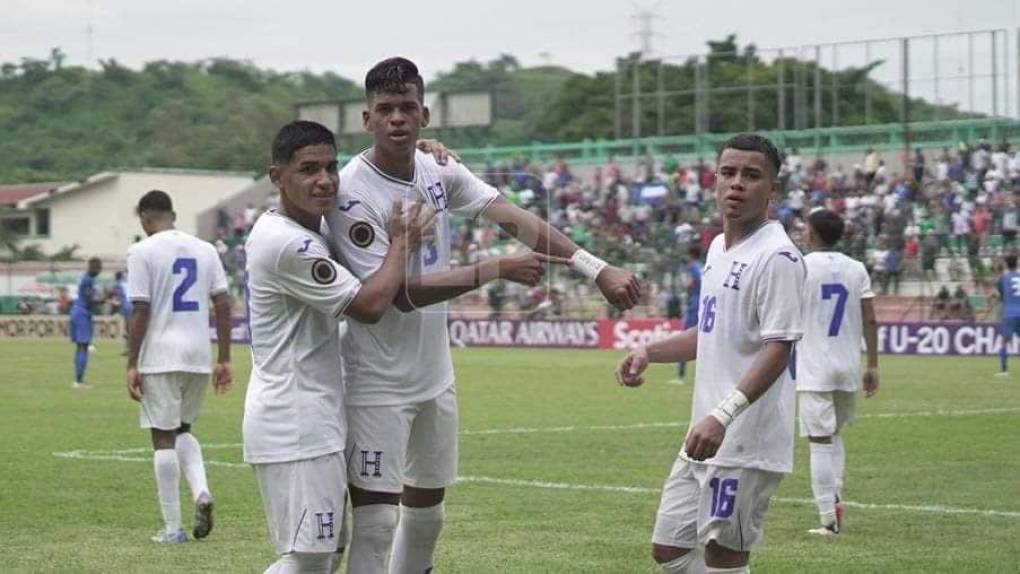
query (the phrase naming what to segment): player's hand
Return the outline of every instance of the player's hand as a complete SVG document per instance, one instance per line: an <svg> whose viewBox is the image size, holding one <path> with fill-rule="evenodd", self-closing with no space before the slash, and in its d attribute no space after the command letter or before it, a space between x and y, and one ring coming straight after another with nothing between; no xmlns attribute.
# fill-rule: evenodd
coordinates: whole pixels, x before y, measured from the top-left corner
<svg viewBox="0 0 1020 574"><path fill-rule="evenodd" d="M618 365L615 373L618 384L623 386L634 387L640 386L645 381L641 375L647 367L649 363L647 351L644 347L637 347L628 354Z"/></svg>
<svg viewBox="0 0 1020 574"><path fill-rule="evenodd" d="M447 148L444 144L437 140L431 139L421 139L416 142L416 147L423 152L432 154L436 161L440 165L446 165L449 158L459 163L462 161L458 154Z"/></svg>
<svg viewBox="0 0 1020 574"><path fill-rule="evenodd" d="M867 368L863 374L862 379L864 392L866 397L869 398L873 396L878 392L879 386L879 377L877 369L873 368Z"/></svg>
<svg viewBox="0 0 1020 574"><path fill-rule="evenodd" d="M500 257L498 261L498 277L528 286L536 286L541 280L545 273L545 264L553 264L568 265L571 260L564 258L551 256L536 252L530 251L520 254Z"/></svg>
<svg viewBox="0 0 1020 574"><path fill-rule="evenodd" d="M131 398L136 401L141 401L143 395L142 380L141 374L136 367L127 368L126 378L128 391Z"/></svg>
<svg viewBox="0 0 1020 574"><path fill-rule="evenodd" d="M436 213L430 208L426 208L424 202L420 200L415 202L405 216L401 201L394 201L388 224L388 235L391 246L401 246L406 249L408 253L413 252L420 248L425 233L433 223Z"/></svg>
<svg viewBox="0 0 1020 574"><path fill-rule="evenodd" d="M628 310L639 303L640 295L640 286L633 274L613 266L607 266L599 272L595 282L603 295L608 302L621 311Z"/></svg>
<svg viewBox="0 0 1020 574"><path fill-rule="evenodd" d="M715 417L708 415L693 426L688 434L684 443L684 451L690 460L702 461L715 456L725 436L726 429Z"/></svg>
<svg viewBox="0 0 1020 574"><path fill-rule="evenodd" d="M232 385L232 365L228 362L219 362L214 366L213 375L213 383L215 393L222 394L229 390Z"/></svg>

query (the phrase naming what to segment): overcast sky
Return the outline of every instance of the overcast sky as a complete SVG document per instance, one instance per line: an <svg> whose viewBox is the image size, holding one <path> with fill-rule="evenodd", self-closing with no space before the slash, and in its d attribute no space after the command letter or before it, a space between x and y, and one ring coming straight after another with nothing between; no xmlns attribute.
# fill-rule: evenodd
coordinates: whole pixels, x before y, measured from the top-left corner
<svg viewBox="0 0 1020 574"><path fill-rule="evenodd" d="M279 70L332 70L357 81L375 61L399 53L415 59L427 78L450 67L453 62L470 58L486 60L505 52L515 55L526 65L547 62L586 72L611 68L614 57L638 48L636 6L651 7L659 14L653 46L661 54L686 54L704 51L705 41L736 32L742 45L752 41L760 47L794 46L812 43L995 28L1009 28L1011 57L1017 55L1013 30L1020 26L1018 0L774 0L766 2L729 0L634 2L623 0L513 0L497 2L482 0L390 0L358 2L335 0L2 0L0 19L0 61L17 62L23 57L45 58L51 47L60 46L68 55L69 64L89 62L88 26L92 27L92 60L114 58L133 67L158 58L191 61L217 56L251 60L259 65Z"/></svg>

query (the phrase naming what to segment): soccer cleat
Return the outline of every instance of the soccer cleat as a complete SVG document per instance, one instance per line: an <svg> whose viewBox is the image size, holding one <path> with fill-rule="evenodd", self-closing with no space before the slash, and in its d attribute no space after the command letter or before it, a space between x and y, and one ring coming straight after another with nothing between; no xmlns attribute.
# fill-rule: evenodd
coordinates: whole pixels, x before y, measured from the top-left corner
<svg viewBox="0 0 1020 574"><path fill-rule="evenodd" d="M684 385L686 381L682 378L676 378L674 379L668 380L664 383L666 384L679 385Z"/></svg>
<svg viewBox="0 0 1020 574"><path fill-rule="evenodd" d="M81 382L73 382L72 384L72 388L78 390L84 390L91 389L91 385L87 383Z"/></svg>
<svg viewBox="0 0 1020 574"><path fill-rule="evenodd" d="M1008 371L1001 371L996 373L995 374L996 377L1004 378L1009 377L1009 375Z"/></svg>
<svg viewBox="0 0 1020 574"><path fill-rule="evenodd" d="M164 529L162 529L150 538L152 541L158 544L181 544L187 542L187 538L185 532L182 530L178 530L174 532L170 532Z"/></svg>
<svg viewBox="0 0 1020 574"><path fill-rule="evenodd" d="M203 497L196 501L193 530L193 535L195 539L202 539L209 535L213 527L213 501L207 497Z"/></svg>
<svg viewBox="0 0 1020 574"><path fill-rule="evenodd" d="M838 535L839 531L839 526L835 523L827 525L821 525L820 527L808 530L808 533L811 534L826 537L830 537Z"/></svg>

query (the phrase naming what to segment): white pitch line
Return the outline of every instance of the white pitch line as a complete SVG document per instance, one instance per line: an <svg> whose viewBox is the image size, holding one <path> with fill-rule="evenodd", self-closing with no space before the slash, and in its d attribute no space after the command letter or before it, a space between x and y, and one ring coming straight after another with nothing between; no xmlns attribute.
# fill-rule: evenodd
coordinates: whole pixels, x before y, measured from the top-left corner
<svg viewBox="0 0 1020 574"><path fill-rule="evenodd" d="M456 481L466 483L491 484L507 486L563 490L617 492L631 494L658 494L661 490L647 487L612 485L588 485L515 479L474 476L460 476ZM940 505L927 505L877 504L848 501L842 501L847 507L878 510L890 510L942 514L976 515L1015 518L1020 518L1020 511L989 510L951 507ZM151 457L142 457L77 450L73 451L52 453L56 457L69 459L151 463ZM210 466L232 468L248 468L249 464L212 460L206 460L205 465ZM775 497L771 500L782 503L814 505L816 501L809 499ZM218 445L222 446L237 446L235 445ZM139 449L129 449L133 452Z"/></svg>
<svg viewBox="0 0 1020 574"><path fill-rule="evenodd" d="M460 476L457 482L549 489L587 491L620 492L634 494L659 494L662 490L645 487L606 485L585 485L551 482L476 476ZM944 514L958 514L1020 518L1020 511L987 510L979 509L949 507L940 505L923 505L919 506L896 504L876 504L847 501L842 501L847 507L877 510L892 510ZM815 506L815 501L811 499L772 497L774 502Z"/></svg>
<svg viewBox="0 0 1020 574"><path fill-rule="evenodd" d="M536 427L516 427L460 431L460 435L530 434L535 433L558 433L578 431L615 430L633 430L651 428L671 428L688 426L689 421L683 420L665 422L650 422L614 425L576 426ZM898 418L921 417L950 416L969 416L992 415L1020 412L1020 407L1012 408L979 409L969 410L950 410L916 411L860 414L855 418Z"/></svg>

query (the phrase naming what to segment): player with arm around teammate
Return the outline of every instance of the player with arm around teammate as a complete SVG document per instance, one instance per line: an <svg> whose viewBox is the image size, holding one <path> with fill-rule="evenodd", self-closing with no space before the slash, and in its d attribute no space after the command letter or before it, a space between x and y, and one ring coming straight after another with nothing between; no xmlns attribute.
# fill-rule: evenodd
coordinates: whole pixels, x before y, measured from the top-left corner
<svg viewBox="0 0 1020 574"><path fill-rule="evenodd" d="M189 486L195 506L194 538L205 538L212 529L213 501L207 480L200 444L191 431L200 410L211 372L217 393L227 391L232 381L230 358L230 301L225 273L212 245L174 228L175 215L170 195L157 189L144 194L137 205L137 213L148 238L131 246L127 258L128 277L127 294L133 305L128 342L127 383L130 396L139 403L140 427L150 429L157 490L165 525L151 540L160 543L180 543L187 540L181 526L179 483L182 470ZM209 320L209 299L215 309L218 355L215 368L210 369Z"/></svg>
<svg viewBox="0 0 1020 574"><path fill-rule="evenodd" d="M830 210L818 209L808 216L810 254L804 257L807 270L804 292L804 336L797 348L796 367L801 436L809 439L811 485L819 512L820 526L808 531L813 534L831 536L839 533L843 510L840 500L845 464L845 452L840 430L854 420L855 394L863 387L868 398L878 391L878 371L877 330L870 277L863 264L835 250L844 229L844 219ZM867 350L867 368L861 373L860 343L863 335Z"/></svg>
<svg viewBox="0 0 1020 574"><path fill-rule="evenodd" d="M772 494L784 475L792 470L793 446L794 388L788 364L794 342L801 338L802 289L805 272L803 259L779 223L767 219L768 206L778 186L779 153L770 141L758 135L742 134L727 140L717 159L716 199L725 227L708 249L701 285L702 303L698 325L674 336L630 352L616 369L619 384L638 387L648 363L698 359L693 399L691 425L663 491L652 538L652 555L667 574L703 572L748 573L749 552L761 544L764 518Z"/></svg>
<svg viewBox="0 0 1020 574"><path fill-rule="evenodd" d="M339 203L328 219L332 241L343 263L359 278L372 274L379 267L390 240L383 226L394 199L422 199L437 213L435 234L425 239L419 256L412 259L408 281L393 300L394 305L377 324L350 323L343 350L350 430L348 440L350 492L354 509L349 571L357 574L387 572L427 572L432 566L433 552L445 519L445 489L455 482L457 465L457 400L447 332L447 301L499 278L534 287L542 279L545 263L570 263L594 280L608 300L626 310L638 302L639 287L631 274L613 267L582 250L533 214L515 207L460 164L441 165L413 147L419 130L428 124L429 110L424 105L424 83L412 61L395 57L377 64L366 76L367 109L363 113L364 128L373 134L373 147L353 159L342 169ZM450 268L450 214L489 219L535 251Z"/></svg>
<svg viewBox="0 0 1020 574"><path fill-rule="evenodd" d="M313 122L297 121L282 127L273 141L270 179L280 191L280 209L259 216L246 243L253 366L245 401L243 428L244 459L254 467L274 550L280 557L266 572L276 573L332 572L338 566L344 543L341 532L346 495L344 392L341 380L338 324L347 317L370 324L379 320L404 281L407 257L417 249L421 237L420 204L413 206L406 221L400 203L392 204L387 229L392 241L378 270L362 282L337 263L320 233L323 214L335 208L338 180L335 139L328 129Z"/></svg>

